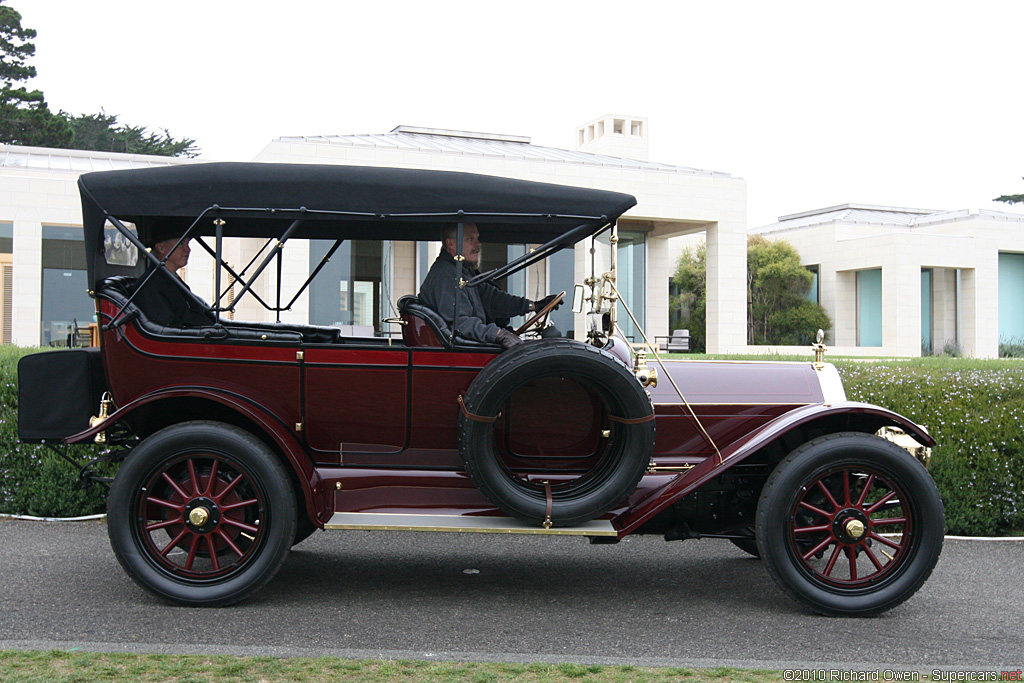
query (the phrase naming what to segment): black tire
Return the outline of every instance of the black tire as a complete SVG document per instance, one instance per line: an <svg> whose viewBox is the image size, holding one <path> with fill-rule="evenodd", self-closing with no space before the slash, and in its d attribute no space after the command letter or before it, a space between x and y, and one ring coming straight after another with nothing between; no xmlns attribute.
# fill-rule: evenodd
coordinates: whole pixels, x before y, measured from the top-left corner
<svg viewBox="0 0 1024 683"><path fill-rule="evenodd" d="M744 552L756 558L760 558L760 551L758 548L754 530L751 526L737 531L740 532L749 532L749 538L733 538L729 539L732 544Z"/></svg>
<svg viewBox="0 0 1024 683"><path fill-rule="evenodd" d="M508 468L495 444L495 424L459 415L460 449L468 474L488 499L508 514L531 523L543 523L546 518L547 497L542 481L549 474L558 480L551 484L551 521L554 526L574 526L598 517L625 500L636 487L649 464L654 444L654 419L650 399L631 371L618 360L602 350L574 340L553 339L527 343L504 352L484 368L471 384L464 397L466 411L476 416L494 417L504 410L507 402L517 390L533 380L552 378L574 382L596 399L602 412L602 423L611 433L609 438L596 440L599 445L591 468L568 478L556 470L527 477ZM639 421L633 424L608 421L609 416Z"/></svg>
<svg viewBox="0 0 1024 683"><path fill-rule="evenodd" d="M299 511L294 538L292 542L292 548L304 541L320 528L306 515L305 511Z"/></svg>
<svg viewBox="0 0 1024 683"><path fill-rule="evenodd" d="M243 600L268 582L282 565L296 536L296 503L288 474L273 452L263 442L242 429L221 423L197 421L170 426L145 439L123 463L112 485L108 501L108 536L121 566L138 585L167 602L189 606L222 606Z"/></svg>
<svg viewBox="0 0 1024 683"><path fill-rule="evenodd" d="M905 601L919 589L931 573L941 553L945 522L942 502L934 482L922 464L904 450L878 437L861 433L836 433L816 438L793 451L773 470L762 492L757 513L756 535L761 557L768 572L785 593L818 613L842 616L865 616L886 611Z"/></svg>

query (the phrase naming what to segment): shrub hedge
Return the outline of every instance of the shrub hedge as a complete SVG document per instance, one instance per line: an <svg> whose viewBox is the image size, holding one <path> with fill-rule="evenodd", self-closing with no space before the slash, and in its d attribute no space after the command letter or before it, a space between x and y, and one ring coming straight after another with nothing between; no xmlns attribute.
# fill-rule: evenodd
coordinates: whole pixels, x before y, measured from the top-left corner
<svg viewBox="0 0 1024 683"><path fill-rule="evenodd" d="M1024 442L1020 428L1024 420L1024 363L1012 360L979 361L954 358L924 358L905 361L873 362L835 361L842 376L848 398L884 406L928 427L937 444L933 451L930 471L944 500L948 533L970 535L994 535L1017 534L1024 528Z"/></svg>
<svg viewBox="0 0 1024 683"><path fill-rule="evenodd" d="M41 349L0 346L0 512L48 517L70 517L105 512L106 488L96 484L83 489L79 484L78 470L41 444L20 443L17 434L17 409L18 397L17 362L23 356ZM84 462L100 454L99 448L94 446L76 446L69 449L69 455ZM65 388L58 386L33 388L57 396ZM102 474L109 476L113 468L109 466Z"/></svg>
<svg viewBox="0 0 1024 683"><path fill-rule="evenodd" d="M1020 532L1024 527L1024 440L1020 431L1024 415L1024 361L983 361L949 358L924 358L904 361L833 361L843 378L849 399L882 405L926 426L939 443L933 452L931 471L944 500L949 534L996 535ZM46 516L78 516L104 511L106 488L95 485L83 490L79 487L77 470L41 445L19 443L17 436L17 359L37 349L1 348L0 358L0 512ZM75 447L75 458L86 460L100 453L96 446ZM38 387L40 391L59 392L61 387Z"/></svg>

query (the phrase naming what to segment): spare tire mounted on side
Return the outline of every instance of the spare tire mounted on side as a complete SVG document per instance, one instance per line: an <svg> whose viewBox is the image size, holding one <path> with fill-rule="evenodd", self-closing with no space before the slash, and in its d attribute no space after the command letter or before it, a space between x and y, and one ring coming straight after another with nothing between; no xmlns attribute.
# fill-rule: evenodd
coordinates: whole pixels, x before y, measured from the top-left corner
<svg viewBox="0 0 1024 683"><path fill-rule="evenodd" d="M599 517L624 501L636 487L652 458L655 430L653 407L644 389L625 365L608 353L579 341L559 339L527 343L504 352L482 370L462 398L463 407L459 419L460 449L468 474L489 500L506 513L528 522L556 526L574 526ZM588 471L567 476L556 471L542 473L518 471L508 466L503 449L496 445L495 426L516 390L532 381L552 377L577 383L597 400L601 413L595 423L611 435L597 437L598 450ZM580 406L580 411L592 411L593 405Z"/></svg>

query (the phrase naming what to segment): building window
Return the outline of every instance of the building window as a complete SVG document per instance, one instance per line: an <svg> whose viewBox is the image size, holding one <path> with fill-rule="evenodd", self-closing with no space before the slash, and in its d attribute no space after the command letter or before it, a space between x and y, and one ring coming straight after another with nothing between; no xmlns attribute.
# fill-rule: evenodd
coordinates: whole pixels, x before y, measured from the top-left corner
<svg viewBox="0 0 1024 683"><path fill-rule="evenodd" d="M820 303L820 298L819 265L804 266L812 275L812 281L809 289L807 293L806 298L813 303L818 304Z"/></svg>
<svg viewBox="0 0 1024 683"><path fill-rule="evenodd" d="M857 271L857 346L882 346L882 269L877 269Z"/></svg>
<svg viewBox="0 0 1024 683"><path fill-rule="evenodd" d="M42 301L41 340L43 345L58 346L66 345L76 326L83 327L92 322L95 312L94 303L87 294L88 289L83 228L71 227L42 225Z"/></svg>
<svg viewBox="0 0 1024 683"><path fill-rule="evenodd" d="M13 224L11 223L0 222L0 254L13 254Z"/></svg>
<svg viewBox="0 0 1024 683"><path fill-rule="evenodd" d="M998 256L998 323L1000 343L1024 343L1024 254L1000 252Z"/></svg>
<svg viewBox="0 0 1024 683"><path fill-rule="evenodd" d="M318 325L370 327L375 333L380 331L386 297L385 291L388 269L384 261L390 258L390 242L371 240L351 240L343 243L310 285L309 323ZM310 240L310 262L313 268L318 264L334 244L332 240Z"/></svg>
<svg viewBox="0 0 1024 683"><path fill-rule="evenodd" d="M566 336L572 338L574 333L574 324L575 316L571 308L575 282L575 253L573 248L569 247L558 252L547 258L547 271L548 293L556 294L562 291L566 291L566 302L550 315L551 322Z"/></svg>
<svg viewBox="0 0 1024 683"><path fill-rule="evenodd" d="M921 275L921 348L922 355L930 355L933 351L933 337L932 333L933 327L933 270L928 268L922 268Z"/></svg>
<svg viewBox="0 0 1024 683"><path fill-rule="evenodd" d="M618 264L616 276L616 284L622 298L641 327L645 327L646 293L646 236L644 232L625 231L619 230ZM639 342L643 340L625 310L618 310L617 321L627 339L633 342Z"/></svg>

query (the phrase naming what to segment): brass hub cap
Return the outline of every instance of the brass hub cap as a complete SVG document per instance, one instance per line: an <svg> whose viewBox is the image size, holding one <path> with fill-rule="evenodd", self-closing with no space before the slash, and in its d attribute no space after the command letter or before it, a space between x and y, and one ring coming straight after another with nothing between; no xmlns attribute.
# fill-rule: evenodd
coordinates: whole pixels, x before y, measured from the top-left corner
<svg viewBox="0 0 1024 683"><path fill-rule="evenodd" d="M191 524L197 527L203 527L209 518L209 511L202 507L198 507L189 512L189 520Z"/></svg>
<svg viewBox="0 0 1024 683"><path fill-rule="evenodd" d="M865 534L865 526L863 522L858 519L848 519L844 525L844 531L851 539L859 539Z"/></svg>
<svg viewBox="0 0 1024 683"><path fill-rule="evenodd" d="M184 513L184 521L193 532L200 533L209 533L220 523L221 515L218 506L213 500L202 496L194 499L187 504Z"/></svg>

